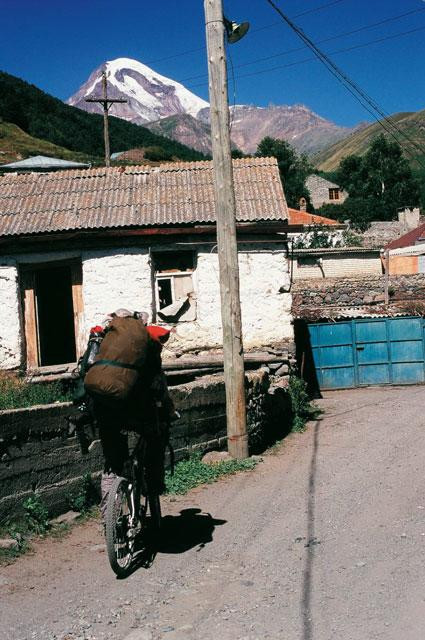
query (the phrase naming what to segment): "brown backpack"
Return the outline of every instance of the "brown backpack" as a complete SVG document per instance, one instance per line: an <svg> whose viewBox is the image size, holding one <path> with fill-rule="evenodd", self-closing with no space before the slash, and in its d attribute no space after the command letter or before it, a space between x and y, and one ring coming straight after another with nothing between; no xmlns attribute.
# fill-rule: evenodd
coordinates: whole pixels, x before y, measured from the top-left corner
<svg viewBox="0 0 425 640"><path fill-rule="evenodd" d="M121 318L115 317L111 322L93 364L85 376L84 383L87 392L91 395L120 401L127 400L143 372L148 356L150 338L145 326L140 320L130 317Z"/></svg>

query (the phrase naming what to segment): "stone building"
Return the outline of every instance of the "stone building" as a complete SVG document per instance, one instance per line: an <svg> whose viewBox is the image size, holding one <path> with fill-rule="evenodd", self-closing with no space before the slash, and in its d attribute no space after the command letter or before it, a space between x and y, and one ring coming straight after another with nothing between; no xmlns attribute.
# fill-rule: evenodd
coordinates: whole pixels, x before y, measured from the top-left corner
<svg viewBox="0 0 425 640"><path fill-rule="evenodd" d="M103 320L108 313L119 307L148 311L153 321L175 326L176 331L170 344L171 351L198 351L219 348L222 343L217 245L211 162L165 164L158 167L131 166L21 175L7 174L0 178L0 365L3 369L25 368L37 371L68 364L72 367L84 349L89 328ZM246 349L285 343L293 337L286 235L288 229L286 204L276 160L271 158L248 158L234 161L234 171L244 344Z"/></svg>
<svg viewBox="0 0 425 640"><path fill-rule="evenodd" d="M306 186L310 194L311 201L314 208L317 209L326 204L340 204L344 202L348 195L340 186L316 174L311 174L306 180Z"/></svg>

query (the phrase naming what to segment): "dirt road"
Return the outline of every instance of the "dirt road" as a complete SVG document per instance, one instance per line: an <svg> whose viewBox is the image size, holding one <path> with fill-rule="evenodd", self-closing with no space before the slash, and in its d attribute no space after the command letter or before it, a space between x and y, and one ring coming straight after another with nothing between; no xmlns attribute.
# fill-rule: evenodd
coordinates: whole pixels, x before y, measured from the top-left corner
<svg viewBox="0 0 425 640"><path fill-rule="evenodd" d="M74 530L70 536L60 541L46 540L39 544L36 553L0 570L0 637L5 640L103 639L126 640L251 640L268 638L290 640L422 640L425 635L425 510L424 473L425 466L424 387L378 388L328 393L320 403L326 412L322 420L310 424L307 433L291 435L275 455L269 455L257 469L196 490L174 502L164 499L166 542L149 570L141 569L124 581L117 581L108 566L98 523L91 522Z"/></svg>

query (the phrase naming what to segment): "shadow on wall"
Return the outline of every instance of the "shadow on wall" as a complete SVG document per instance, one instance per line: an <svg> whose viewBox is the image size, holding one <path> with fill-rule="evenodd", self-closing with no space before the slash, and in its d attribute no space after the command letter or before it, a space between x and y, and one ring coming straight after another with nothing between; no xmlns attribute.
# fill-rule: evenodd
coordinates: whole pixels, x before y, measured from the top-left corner
<svg viewBox="0 0 425 640"><path fill-rule="evenodd" d="M314 362L308 325L306 321L298 318L294 323L294 330L296 349L296 356L297 366L300 376L307 384L307 390L311 398L322 398Z"/></svg>

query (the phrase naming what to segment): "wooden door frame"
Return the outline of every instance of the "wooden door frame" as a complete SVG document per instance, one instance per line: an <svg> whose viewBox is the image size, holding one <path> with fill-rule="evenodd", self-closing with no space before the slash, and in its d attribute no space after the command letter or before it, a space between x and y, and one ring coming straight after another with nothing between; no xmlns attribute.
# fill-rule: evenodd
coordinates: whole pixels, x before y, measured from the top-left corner
<svg viewBox="0 0 425 640"><path fill-rule="evenodd" d="M19 264L19 272L21 291L21 302L23 311L26 365L26 369L40 369L39 343L35 286L35 272L40 270L57 268L69 266L71 271L71 282L73 313L75 337L76 360L84 353L85 347L84 312L82 290L82 265L81 260L74 259Z"/></svg>

